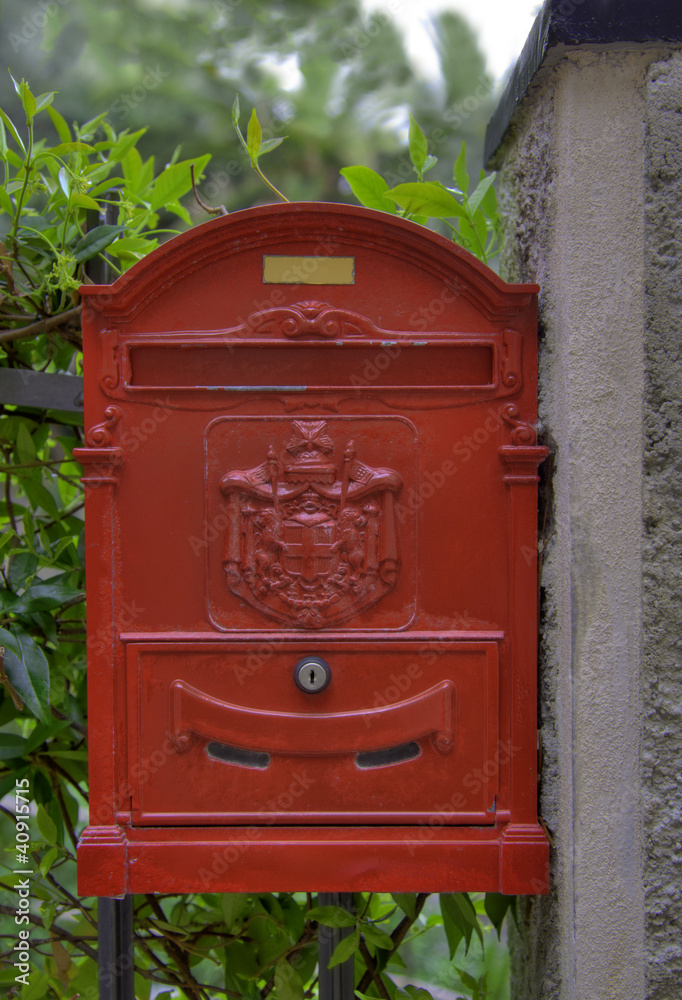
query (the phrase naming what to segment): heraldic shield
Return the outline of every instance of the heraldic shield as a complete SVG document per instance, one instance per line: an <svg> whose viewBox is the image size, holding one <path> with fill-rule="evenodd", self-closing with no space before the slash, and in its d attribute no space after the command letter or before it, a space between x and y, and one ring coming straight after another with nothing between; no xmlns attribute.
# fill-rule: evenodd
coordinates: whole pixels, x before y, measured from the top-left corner
<svg viewBox="0 0 682 1000"><path fill-rule="evenodd" d="M301 627L316 629L342 622L378 601L395 587L399 566L394 500L402 486L401 477L392 469L371 467L358 460L353 440L346 442L339 463L335 459L336 444L330 437L326 420L293 420L292 435L281 456L271 443L264 462L251 470L226 472L219 484L227 503L226 544L223 563L230 590L270 617Z"/></svg>

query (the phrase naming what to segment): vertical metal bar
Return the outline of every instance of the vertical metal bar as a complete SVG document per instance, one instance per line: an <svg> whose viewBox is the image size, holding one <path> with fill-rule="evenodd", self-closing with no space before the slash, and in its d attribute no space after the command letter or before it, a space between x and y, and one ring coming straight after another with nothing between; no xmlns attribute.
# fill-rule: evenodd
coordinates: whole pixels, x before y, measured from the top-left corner
<svg viewBox="0 0 682 1000"><path fill-rule="evenodd" d="M319 950L319 1000L354 1000L354 957L328 970L329 960L340 941L351 933L351 927L332 928L320 925L318 934ZM339 906L352 913L354 908L353 893L318 893L318 906Z"/></svg>
<svg viewBox="0 0 682 1000"><path fill-rule="evenodd" d="M98 225L107 224L111 225L115 224L118 216L118 206L112 202L118 192L116 188L106 193L110 203L106 205L103 212L97 212L93 209L86 212L86 224L88 232ZM88 276L95 284L105 284L110 283L112 276L112 270L107 263L106 254L100 254L86 263L85 269Z"/></svg>
<svg viewBox="0 0 682 1000"><path fill-rule="evenodd" d="M98 976L99 1000L135 1000L134 993L133 909L132 905L133 897L128 895L120 899L100 898L98 902Z"/></svg>

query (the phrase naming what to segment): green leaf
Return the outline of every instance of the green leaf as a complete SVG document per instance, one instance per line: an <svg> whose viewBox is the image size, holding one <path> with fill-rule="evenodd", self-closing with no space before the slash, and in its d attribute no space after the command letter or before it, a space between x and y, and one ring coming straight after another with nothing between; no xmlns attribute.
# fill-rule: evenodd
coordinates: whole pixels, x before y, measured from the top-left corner
<svg viewBox="0 0 682 1000"><path fill-rule="evenodd" d="M329 927L355 927L357 921L353 915L343 908L338 906L325 906L312 908L306 914L309 919Z"/></svg>
<svg viewBox="0 0 682 1000"><path fill-rule="evenodd" d="M427 155L423 169L423 173L424 173L431 169L438 161L438 157L430 154Z"/></svg>
<svg viewBox="0 0 682 1000"><path fill-rule="evenodd" d="M371 924L363 924L361 928L363 935L367 941L380 948L387 950L392 950L393 944L390 935L380 928Z"/></svg>
<svg viewBox="0 0 682 1000"><path fill-rule="evenodd" d="M283 137L274 138L263 141L260 146L259 157L270 151L278 147L284 140L287 136L281 136Z"/></svg>
<svg viewBox="0 0 682 1000"><path fill-rule="evenodd" d="M88 195L81 193L76 193L72 199L72 204L76 205L87 210L98 211L100 210L100 206L97 201Z"/></svg>
<svg viewBox="0 0 682 1000"><path fill-rule="evenodd" d="M37 454L36 449L30 433L22 422L18 429L15 451L20 464L36 462Z"/></svg>
<svg viewBox="0 0 682 1000"><path fill-rule="evenodd" d="M34 511L41 508L52 518L59 519L59 510L55 500L52 495L44 485L37 481L26 478L21 480L21 486L27 497L31 506ZM50 546L45 546L48 550Z"/></svg>
<svg viewBox="0 0 682 1000"><path fill-rule="evenodd" d="M262 129L256 113L256 109L254 107L247 128L247 151L254 166L257 162L262 141Z"/></svg>
<svg viewBox="0 0 682 1000"><path fill-rule="evenodd" d="M50 106L47 110L60 140L63 143L68 143L72 139L69 127L62 115L57 110Z"/></svg>
<svg viewBox="0 0 682 1000"><path fill-rule="evenodd" d="M404 991L400 991L397 995L398 998L402 996L408 997L411 1000L432 1000L432 995L426 990L413 985L409 985L404 988Z"/></svg>
<svg viewBox="0 0 682 1000"><path fill-rule="evenodd" d="M49 995L50 981L47 974L33 967L30 974L29 985L22 988L20 996L20 1000L42 1000Z"/></svg>
<svg viewBox="0 0 682 1000"><path fill-rule="evenodd" d="M0 186L0 206L10 217L14 217L14 206L4 187Z"/></svg>
<svg viewBox="0 0 682 1000"><path fill-rule="evenodd" d="M348 936L340 941L336 947L327 967L330 969L347 960L354 952L358 950L360 941L360 931L357 929Z"/></svg>
<svg viewBox="0 0 682 1000"><path fill-rule="evenodd" d="M233 926L247 909L249 904L247 894L239 893L223 893L221 896L221 905L224 922L229 933Z"/></svg>
<svg viewBox="0 0 682 1000"><path fill-rule="evenodd" d="M180 218L189 226L194 225L193 220L187 208L178 201L171 201L166 206L167 211L171 212Z"/></svg>
<svg viewBox="0 0 682 1000"><path fill-rule="evenodd" d="M38 828L44 840L49 844L55 845L57 842L57 827L42 804L38 804L36 817Z"/></svg>
<svg viewBox="0 0 682 1000"><path fill-rule="evenodd" d="M154 926L169 933L186 939L189 935L188 931L182 927L163 920L155 919L154 922Z"/></svg>
<svg viewBox="0 0 682 1000"><path fill-rule="evenodd" d="M496 173L494 172L481 180L469 199L469 208L472 215L476 213L490 187L493 185L496 178Z"/></svg>
<svg viewBox="0 0 682 1000"><path fill-rule="evenodd" d="M409 149L410 157L417 173L421 179L428 153L428 145L426 137L422 129L410 113L409 136Z"/></svg>
<svg viewBox="0 0 682 1000"><path fill-rule="evenodd" d="M228 943L224 950L225 960L227 966L233 974L249 978L256 975L258 971L258 963L254 949L241 940L235 940Z"/></svg>
<svg viewBox="0 0 682 1000"><path fill-rule="evenodd" d="M369 167L361 166L353 166L340 169L341 175L345 178L357 200L366 207L391 213L396 215L396 210L385 197L389 189L388 183L376 172Z"/></svg>
<svg viewBox="0 0 682 1000"><path fill-rule="evenodd" d="M36 99L36 104L35 113L37 114L51 105L57 92L53 90L52 92L48 92L41 95Z"/></svg>
<svg viewBox="0 0 682 1000"><path fill-rule="evenodd" d="M303 1000L304 993L303 984L297 972L286 959L281 959L277 964L275 968L275 989L278 1000Z"/></svg>
<svg viewBox="0 0 682 1000"><path fill-rule="evenodd" d="M479 981L469 974L465 969L455 966L456 971L465 986L470 989L475 990L478 994L479 985Z"/></svg>
<svg viewBox="0 0 682 1000"><path fill-rule="evenodd" d="M498 939L501 935L502 925L507 913L511 909L514 914L516 903L516 897L512 895L506 895L495 892L486 892L484 900L484 904L485 912L498 934Z"/></svg>
<svg viewBox="0 0 682 1000"><path fill-rule="evenodd" d="M68 201L70 193L70 178L68 170L62 166L58 172L58 178L59 184Z"/></svg>
<svg viewBox="0 0 682 1000"><path fill-rule="evenodd" d="M122 239L116 240L108 247L108 253L114 256L122 258L133 256L138 259L157 247L159 240L142 237L123 237Z"/></svg>
<svg viewBox="0 0 682 1000"><path fill-rule="evenodd" d="M458 156L454 164L453 171L453 179L463 194L467 193L469 185L469 176L466 169L466 143L462 142L461 148Z"/></svg>
<svg viewBox="0 0 682 1000"><path fill-rule="evenodd" d="M11 120L4 111L0 107L0 117L7 127L15 141L23 153L26 154L26 148L16 128Z"/></svg>
<svg viewBox="0 0 682 1000"><path fill-rule="evenodd" d="M422 214L435 218L467 217L466 211L450 192L439 184L426 182L422 183L414 182L399 185L392 189L386 196L392 198L402 209L411 214Z"/></svg>
<svg viewBox="0 0 682 1000"><path fill-rule="evenodd" d="M465 943L465 951L468 951L472 935L474 932L483 944L483 934L473 905L467 893L440 894L440 904L446 935L450 950L451 961L460 942L464 937Z"/></svg>
<svg viewBox="0 0 682 1000"><path fill-rule="evenodd" d="M5 127L4 123L0 119L0 159L5 160L8 149L6 133Z"/></svg>
<svg viewBox="0 0 682 1000"><path fill-rule="evenodd" d="M84 598L83 592L59 581L66 574L60 574L60 577L48 582L38 582L27 588L22 595L15 598L13 602L5 608L12 613L17 614L29 612L44 611L59 607L65 603L79 597Z"/></svg>
<svg viewBox="0 0 682 1000"><path fill-rule="evenodd" d="M4 647L4 668L10 682L31 712L42 721L46 722L50 720L49 703L49 667L43 652L30 636L17 626L12 633L0 627L0 642Z"/></svg>
<svg viewBox="0 0 682 1000"><path fill-rule="evenodd" d="M400 907L406 915L412 919L415 919L416 913L416 903L417 893L392 893L392 898L396 904Z"/></svg>
<svg viewBox="0 0 682 1000"><path fill-rule="evenodd" d="M94 152L94 148L90 145L84 142L78 141L68 141L43 150L36 154L36 159L49 155L57 157L62 157L68 154L78 152Z"/></svg>
<svg viewBox="0 0 682 1000"><path fill-rule="evenodd" d="M15 534L8 526L3 525L4 534L0 538L0 557L2 557L5 550L16 541L17 536Z"/></svg>
<svg viewBox="0 0 682 1000"><path fill-rule="evenodd" d="M231 113L232 115L232 122L235 127L238 127L240 115L239 95L237 94L234 100Z"/></svg>
<svg viewBox="0 0 682 1000"><path fill-rule="evenodd" d="M72 255L77 263L91 259L107 247L125 230L125 226L115 225L101 225L92 229L76 242L72 250Z"/></svg>
<svg viewBox="0 0 682 1000"><path fill-rule="evenodd" d="M143 128L135 132L120 135L109 151L108 161L111 163L120 162L137 143L140 138L145 134L147 128Z"/></svg>
<svg viewBox="0 0 682 1000"><path fill-rule="evenodd" d="M174 202L191 190L191 182L190 163L195 163L195 177L197 181L201 178L203 171L210 159L210 153L191 161L187 160L166 168L155 180L149 200L151 210L156 211L163 208L170 202Z"/></svg>
<svg viewBox="0 0 682 1000"><path fill-rule="evenodd" d="M18 735L3 733L0 732L0 760L20 758L26 753L26 740Z"/></svg>
<svg viewBox="0 0 682 1000"><path fill-rule="evenodd" d="M20 98L28 121L32 120L35 114L36 108L36 100L25 80L18 83L10 73L11 78L16 92Z"/></svg>

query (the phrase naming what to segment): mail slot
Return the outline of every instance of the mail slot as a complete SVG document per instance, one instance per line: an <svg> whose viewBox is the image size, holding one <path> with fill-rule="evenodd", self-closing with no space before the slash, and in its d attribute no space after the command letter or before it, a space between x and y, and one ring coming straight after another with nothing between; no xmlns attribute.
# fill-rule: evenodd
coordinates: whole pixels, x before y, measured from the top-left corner
<svg viewBox="0 0 682 1000"><path fill-rule="evenodd" d="M77 454L85 469L91 798L89 823L79 843L79 891L84 894L210 891L547 891L548 842L537 817L536 644L537 468L547 453L536 437L537 286L507 284L465 251L422 227L382 213L346 206L305 203L252 209L209 222L163 245L112 285L83 287L86 442Z"/></svg>

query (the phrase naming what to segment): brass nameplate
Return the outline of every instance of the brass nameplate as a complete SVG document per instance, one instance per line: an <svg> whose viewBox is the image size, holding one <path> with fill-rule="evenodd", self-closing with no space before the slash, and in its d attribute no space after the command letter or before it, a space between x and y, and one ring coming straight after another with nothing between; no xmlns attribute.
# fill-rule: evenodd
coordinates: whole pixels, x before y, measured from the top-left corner
<svg viewBox="0 0 682 1000"><path fill-rule="evenodd" d="M272 283L312 285L346 285L354 283L355 257L347 257L263 255L263 283Z"/></svg>

